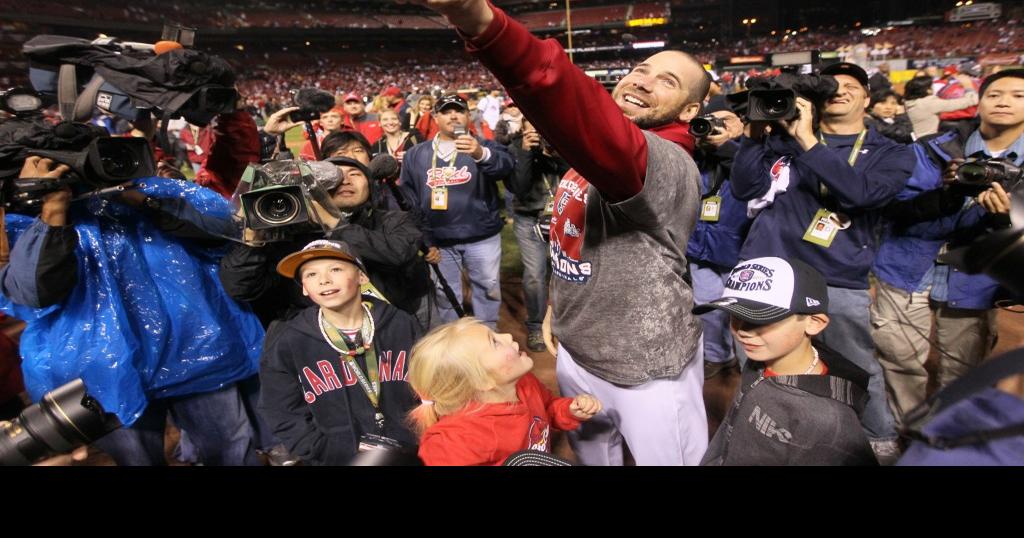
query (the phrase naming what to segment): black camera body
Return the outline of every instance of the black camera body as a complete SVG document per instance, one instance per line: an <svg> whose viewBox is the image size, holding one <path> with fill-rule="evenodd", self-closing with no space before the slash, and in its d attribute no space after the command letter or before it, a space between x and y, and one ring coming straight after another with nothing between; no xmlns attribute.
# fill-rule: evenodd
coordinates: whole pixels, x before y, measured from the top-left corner
<svg viewBox="0 0 1024 538"><path fill-rule="evenodd" d="M289 114L289 120L293 122L310 122L318 120L322 114L334 108L336 104L334 96L331 93L313 88L304 88L290 91L293 97L293 104L301 109L294 111Z"/></svg>
<svg viewBox="0 0 1024 538"><path fill-rule="evenodd" d="M690 121L690 134L697 138L702 138L716 134L725 129L725 120L712 114L707 114L702 116L695 118Z"/></svg>
<svg viewBox="0 0 1024 538"><path fill-rule="evenodd" d="M837 93L838 85L833 77L820 75L783 73L771 79L760 77L751 78L747 83L748 90L745 102L745 120L750 121L772 122L777 121L790 121L799 117L799 111L796 106L796 97L803 97L813 104L818 116L828 100ZM819 118L815 117L815 125Z"/></svg>
<svg viewBox="0 0 1024 538"><path fill-rule="evenodd" d="M11 421L0 422L0 465L29 465L48 455L68 453L80 445L88 444L120 427L120 423L114 415L105 413L100 403L87 394L86 387L81 379L76 379L44 395L39 402L23 410L19 416Z"/></svg>
<svg viewBox="0 0 1024 538"><path fill-rule="evenodd" d="M968 160L959 166L956 173L956 181L958 185L980 193L989 188L991 184L995 182L1000 183L1007 192L1011 191L1024 177L1024 170L1003 159L993 159L982 159Z"/></svg>
<svg viewBox="0 0 1024 538"><path fill-rule="evenodd" d="M32 214L40 209L44 195L70 185L81 194L116 187L130 180L158 175L150 144L145 139L130 137L108 137L104 131L88 125L67 122L54 126L47 125L40 119L15 126L13 131L4 133L0 147L1 158L8 180L4 181L3 204L14 212ZM71 172L60 180L40 178L15 178L15 164L20 165L29 155L37 155L68 166Z"/></svg>

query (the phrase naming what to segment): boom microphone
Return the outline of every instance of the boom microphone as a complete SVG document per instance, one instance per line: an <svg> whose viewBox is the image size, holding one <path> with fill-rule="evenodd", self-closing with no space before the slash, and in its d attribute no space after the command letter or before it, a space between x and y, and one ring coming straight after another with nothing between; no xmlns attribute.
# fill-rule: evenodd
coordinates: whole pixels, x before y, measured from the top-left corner
<svg viewBox="0 0 1024 538"><path fill-rule="evenodd" d="M369 169L373 180L391 182L397 179L400 174L400 164L394 157L386 153L381 153L374 157L369 164Z"/></svg>

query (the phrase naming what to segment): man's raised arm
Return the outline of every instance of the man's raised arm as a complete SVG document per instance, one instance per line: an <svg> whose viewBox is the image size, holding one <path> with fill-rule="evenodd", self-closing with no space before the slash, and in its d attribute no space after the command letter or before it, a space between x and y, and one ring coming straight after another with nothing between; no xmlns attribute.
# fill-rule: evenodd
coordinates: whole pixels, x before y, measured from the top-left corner
<svg viewBox="0 0 1024 538"><path fill-rule="evenodd" d="M541 40L532 35L525 27L485 0L411 0L445 16L460 32L467 44L467 49L497 77L529 120L572 166L610 201L623 201L641 192L647 164L647 145L642 131L627 118L601 85L572 64L558 42L553 39Z"/></svg>

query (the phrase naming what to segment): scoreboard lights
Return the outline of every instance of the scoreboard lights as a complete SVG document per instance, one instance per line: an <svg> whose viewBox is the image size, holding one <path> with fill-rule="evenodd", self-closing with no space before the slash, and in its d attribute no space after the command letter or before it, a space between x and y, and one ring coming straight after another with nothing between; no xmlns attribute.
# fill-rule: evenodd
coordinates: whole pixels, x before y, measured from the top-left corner
<svg viewBox="0 0 1024 538"><path fill-rule="evenodd" d="M650 18L645 18L631 19L626 22L627 27L647 27L668 24L668 19L664 17L652 17Z"/></svg>

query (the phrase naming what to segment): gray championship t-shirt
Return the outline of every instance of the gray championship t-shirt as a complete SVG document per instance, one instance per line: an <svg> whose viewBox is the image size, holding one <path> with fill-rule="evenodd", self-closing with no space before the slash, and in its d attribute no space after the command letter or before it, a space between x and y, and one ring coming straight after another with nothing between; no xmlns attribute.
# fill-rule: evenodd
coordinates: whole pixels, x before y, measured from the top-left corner
<svg viewBox="0 0 1024 538"><path fill-rule="evenodd" d="M684 253L696 220L700 195L698 170L692 158L680 146L644 131L648 146L648 163L642 192L623 202L609 203L601 198L600 192L572 170L559 183L551 226L553 333L581 367L598 377L615 384L638 385L653 379L677 377L695 353L701 333L701 323L690 313L693 306L693 291L684 279L688 269Z"/></svg>

